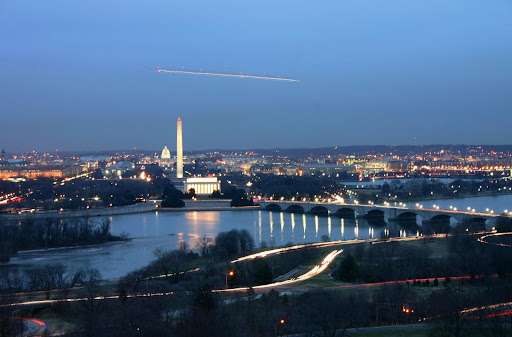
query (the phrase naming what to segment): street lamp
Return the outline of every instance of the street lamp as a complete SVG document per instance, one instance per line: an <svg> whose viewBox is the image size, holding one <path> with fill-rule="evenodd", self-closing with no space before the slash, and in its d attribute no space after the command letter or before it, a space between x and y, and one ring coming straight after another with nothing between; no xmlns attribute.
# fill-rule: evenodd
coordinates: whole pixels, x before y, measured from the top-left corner
<svg viewBox="0 0 512 337"><path fill-rule="evenodd" d="M225 288L228 289L228 276L231 277L235 276L234 275L234 271L230 271L228 272L230 273L226 274L225 279Z"/></svg>
<svg viewBox="0 0 512 337"><path fill-rule="evenodd" d="M281 318L278 323L275 324L275 336L278 336L278 328L280 325L284 325L285 323L285 319Z"/></svg>

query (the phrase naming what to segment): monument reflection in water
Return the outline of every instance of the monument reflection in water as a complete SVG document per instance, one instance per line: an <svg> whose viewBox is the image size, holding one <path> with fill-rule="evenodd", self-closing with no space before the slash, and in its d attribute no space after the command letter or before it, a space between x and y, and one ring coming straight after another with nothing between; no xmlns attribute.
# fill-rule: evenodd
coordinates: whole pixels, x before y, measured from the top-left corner
<svg viewBox="0 0 512 337"><path fill-rule="evenodd" d="M393 223L389 225L384 219L346 218L331 216L258 210L241 211L165 212L126 215L112 217L112 231L115 235L126 231L133 238L166 237L169 249L177 247L184 240L192 249L198 237L206 235L213 238L220 232L228 231L234 229L247 229L253 236L258 246L263 242L270 246L278 246L290 243L305 243L312 242L376 238L380 237L416 235L419 227L416 223L398 224Z"/></svg>

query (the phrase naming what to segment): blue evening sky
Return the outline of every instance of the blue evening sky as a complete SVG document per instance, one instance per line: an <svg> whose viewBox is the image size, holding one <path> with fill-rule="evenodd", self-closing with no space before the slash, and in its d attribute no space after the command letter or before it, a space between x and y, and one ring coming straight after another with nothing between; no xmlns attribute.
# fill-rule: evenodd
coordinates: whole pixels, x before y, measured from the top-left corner
<svg viewBox="0 0 512 337"><path fill-rule="evenodd" d="M8 151L49 150L159 149L168 144L174 155L176 117L183 117L185 149L304 147L368 144L415 144L449 143L484 144L510 144L512 103L512 2L508 0L437 0L237 1L146 1L0 0L0 114L2 125L0 145ZM150 69L158 66L175 69L282 76L298 79L301 83L158 73Z"/></svg>

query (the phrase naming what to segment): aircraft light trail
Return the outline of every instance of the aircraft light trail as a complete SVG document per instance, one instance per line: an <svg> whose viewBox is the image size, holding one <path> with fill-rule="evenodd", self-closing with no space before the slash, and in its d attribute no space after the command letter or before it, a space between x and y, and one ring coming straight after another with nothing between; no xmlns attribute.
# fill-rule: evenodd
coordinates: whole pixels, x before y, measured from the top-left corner
<svg viewBox="0 0 512 337"><path fill-rule="evenodd" d="M289 82L301 82L298 80L294 79L277 77L259 76L252 75L236 74L217 73L209 72L195 71L173 70L169 70L157 68L157 72L165 73L178 74L195 75L214 76L223 77L246 78L254 79L269 80Z"/></svg>

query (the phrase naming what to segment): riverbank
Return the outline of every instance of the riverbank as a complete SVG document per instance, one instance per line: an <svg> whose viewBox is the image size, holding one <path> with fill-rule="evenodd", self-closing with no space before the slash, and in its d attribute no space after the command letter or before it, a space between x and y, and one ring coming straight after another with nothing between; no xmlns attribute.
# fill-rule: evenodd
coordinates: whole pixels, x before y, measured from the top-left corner
<svg viewBox="0 0 512 337"><path fill-rule="evenodd" d="M55 252L68 250L79 249L85 249L105 247L105 246L121 244L127 242L131 240L131 238L121 238L118 240L107 241L102 243L90 244L81 245L79 244L75 245L71 245L59 247L46 248L34 249L20 250L13 255L14 259L16 256L16 254L33 254L49 252Z"/></svg>
<svg viewBox="0 0 512 337"><path fill-rule="evenodd" d="M259 206L230 207L231 200L219 199L217 200L186 200L185 207L179 208L160 208L161 200L154 200L144 203L140 203L132 205L96 209L82 210L45 211L31 212L27 212L19 214L6 214L0 215L0 220L13 221L32 219L57 218L85 218L106 216L123 215L150 212L158 211L167 212L207 211L238 211L259 209Z"/></svg>
<svg viewBox="0 0 512 337"><path fill-rule="evenodd" d="M34 219L55 218L79 218L92 217L107 216L131 214L155 211L160 203L151 201L146 203L139 203L131 205L105 208L99 208L84 210L74 210L52 211L27 212L19 214L4 214L0 215L0 220L5 220L9 221L18 220Z"/></svg>
<svg viewBox="0 0 512 337"><path fill-rule="evenodd" d="M168 212L182 212L199 211L197 212L206 211L239 211L256 210L260 209L260 206L248 206L234 207L229 206L225 207L194 207L172 208L158 208L157 211Z"/></svg>

